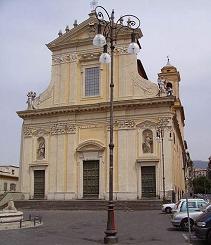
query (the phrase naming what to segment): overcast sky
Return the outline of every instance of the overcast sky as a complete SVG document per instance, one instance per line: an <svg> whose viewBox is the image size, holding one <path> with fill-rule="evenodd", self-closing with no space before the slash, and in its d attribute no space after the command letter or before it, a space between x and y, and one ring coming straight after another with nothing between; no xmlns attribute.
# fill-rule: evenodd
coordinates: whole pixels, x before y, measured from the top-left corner
<svg viewBox="0 0 211 245"><path fill-rule="evenodd" d="M138 56L141 59L150 80L156 82L157 74L166 63L166 56L169 55L171 64L178 68L181 76L180 95L185 111L186 118L185 123L185 134L192 160L207 160L211 153L211 32L211 0L133 0L129 1L115 0L102 0L98 3L103 6L110 12L114 8L116 19L125 14L133 14L139 17L141 21L141 28L144 36L140 39L142 50ZM71 29L76 18L79 23L87 19L90 8L90 0L0 0L0 86L0 134L0 164L14 164L18 165L19 161L22 120L17 116L16 111L26 109L27 92L34 89L39 95L48 85L50 80L51 62L51 53L45 45L56 38L59 30L64 30L67 24Z"/></svg>

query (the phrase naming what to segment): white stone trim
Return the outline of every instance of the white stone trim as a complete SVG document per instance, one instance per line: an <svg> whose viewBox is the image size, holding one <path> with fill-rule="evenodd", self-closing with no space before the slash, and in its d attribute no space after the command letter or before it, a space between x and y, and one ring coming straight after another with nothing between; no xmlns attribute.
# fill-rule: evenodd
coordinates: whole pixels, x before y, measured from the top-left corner
<svg viewBox="0 0 211 245"><path fill-rule="evenodd" d="M34 198L34 171L37 170L45 170L45 191L44 198L47 199L48 187L48 170L47 166L43 165L39 165L35 166L31 165L29 169L30 181L30 189L29 198L32 199Z"/></svg>
<svg viewBox="0 0 211 245"><path fill-rule="evenodd" d="M142 197L142 189L141 172L141 167L144 166L155 166L156 182L156 196L159 196L160 194L160 175L159 164L159 160L157 159L139 159L136 161L137 169L137 195L138 199L141 199Z"/></svg>
<svg viewBox="0 0 211 245"><path fill-rule="evenodd" d="M99 161L99 199L103 199L105 198L104 194L105 192L104 188L105 184L105 179L104 174L103 174L105 170L104 157L104 151L105 147L104 146L100 141L94 140L90 140L83 142L78 146L76 150L77 156L77 169L78 167L77 174L78 172L77 179L77 188L78 186L77 193L77 198L82 200L83 196L83 161L91 160L95 160Z"/></svg>

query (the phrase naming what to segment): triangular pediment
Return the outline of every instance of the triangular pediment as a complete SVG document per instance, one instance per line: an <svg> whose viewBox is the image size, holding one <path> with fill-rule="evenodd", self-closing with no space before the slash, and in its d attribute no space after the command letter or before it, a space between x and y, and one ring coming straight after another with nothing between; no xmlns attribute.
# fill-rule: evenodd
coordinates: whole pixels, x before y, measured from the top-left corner
<svg viewBox="0 0 211 245"><path fill-rule="evenodd" d="M92 44L92 41L94 37L97 32L97 26L98 22L97 18L93 15L89 15L91 16L86 20L81 23L68 31L57 38L48 44L47 45L47 46L51 51L60 50L64 48L75 47L76 45L78 46L89 43ZM130 39L131 31L126 26L125 28L121 28L121 30L118 34L119 38L123 35ZM140 29L138 29L137 32L139 39L142 35L142 33Z"/></svg>
<svg viewBox="0 0 211 245"><path fill-rule="evenodd" d="M96 18L90 17L77 26L71 29L65 33L48 44L47 45L48 48L53 51L59 49L61 48L59 47L70 46L71 48L71 44L82 41L87 40L88 40L94 37L96 30L95 31L95 26L97 21Z"/></svg>

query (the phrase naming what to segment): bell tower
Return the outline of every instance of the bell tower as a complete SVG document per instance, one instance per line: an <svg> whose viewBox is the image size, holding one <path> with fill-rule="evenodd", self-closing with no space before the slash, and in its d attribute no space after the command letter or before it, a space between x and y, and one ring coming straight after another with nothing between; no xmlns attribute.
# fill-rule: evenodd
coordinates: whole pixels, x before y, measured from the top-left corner
<svg viewBox="0 0 211 245"><path fill-rule="evenodd" d="M162 69L161 67L161 71L158 75L158 78L164 81L166 89L167 88L173 89L172 90L172 95L176 97L178 100L179 96L179 88L180 76L179 72L178 72L176 67L175 67L170 64L169 57L167 57L167 63Z"/></svg>

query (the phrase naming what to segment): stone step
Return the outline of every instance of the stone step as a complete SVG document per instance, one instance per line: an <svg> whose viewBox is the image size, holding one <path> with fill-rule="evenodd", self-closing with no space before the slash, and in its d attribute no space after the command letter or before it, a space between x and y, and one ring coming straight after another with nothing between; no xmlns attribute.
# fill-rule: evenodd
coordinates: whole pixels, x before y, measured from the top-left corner
<svg viewBox="0 0 211 245"><path fill-rule="evenodd" d="M68 200L64 201L46 200L21 200L19 201L15 201L15 207L18 209L25 209L46 210L105 210L107 209L108 201L102 200ZM161 208L161 201L159 200L138 200L136 201L114 201L115 205L115 209L122 210L160 210Z"/></svg>

